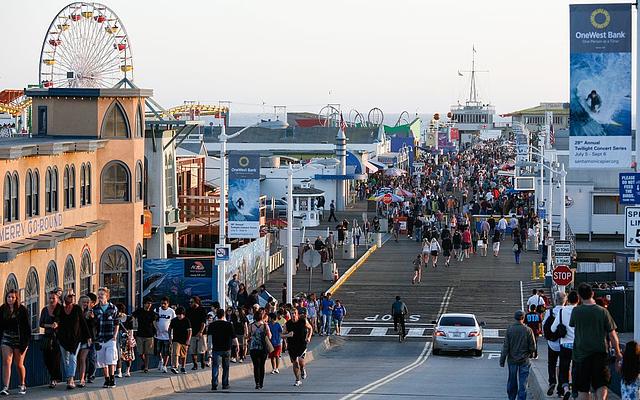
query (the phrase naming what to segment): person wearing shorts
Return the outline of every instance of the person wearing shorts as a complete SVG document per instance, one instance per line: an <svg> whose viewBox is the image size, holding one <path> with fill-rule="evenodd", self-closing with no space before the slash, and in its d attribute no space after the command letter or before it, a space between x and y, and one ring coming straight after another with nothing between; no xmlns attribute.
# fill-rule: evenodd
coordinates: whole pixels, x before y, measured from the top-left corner
<svg viewBox="0 0 640 400"><path fill-rule="evenodd" d="M175 374L179 374L178 367L180 364L180 372L186 375L186 361L189 345L192 335L192 327L189 319L185 317L185 311L183 307L179 307L175 310L176 316L171 322L169 326L169 331L172 338L171 347L172 345L172 356L173 356L171 372Z"/></svg>
<svg viewBox="0 0 640 400"><path fill-rule="evenodd" d="M175 311L169 307L169 297L163 297L160 303L160 307L155 309L155 314L157 315L157 319L154 324L155 328L156 350L160 359L158 369L160 372L167 373L167 369L171 352L169 328L171 322L176 316Z"/></svg>
<svg viewBox="0 0 640 400"><path fill-rule="evenodd" d="M205 354L207 351L207 338L205 334L205 329L207 318L207 312L205 308L201 306L201 299L197 296L193 296L190 301L190 306L186 312L186 316L189 320L194 334L190 337L189 350L189 354L191 354L193 365L192 370L198 370L198 359L200 359L201 367L203 370L205 367Z"/></svg>
<svg viewBox="0 0 640 400"><path fill-rule="evenodd" d="M282 326L278 322L276 313L270 313L269 316L269 328L272 334L271 338L271 342L273 346L274 350L269 353L269 358L271 363L272 369L271 374L278 374L279 372L280 357L282 350L282 340L281 336L283 331Z"/></svg>
<svg viewBox="0 0 640 400"><path fill-rule="evenodd" d="M136 344L137 352L143 360L143 372L147 374L149 366L149 358L154 352L154 345L155 323L158 318L157 314L151 309L152 305L152 300L148 298L144 300L144 304L142 308L138 308L132 315L138 322L138 328L136 334Z"/></svg>
<svg viewBox="0 0 640 400"><path fill-rule="evenodd" d="M96 368L102 368L105 381L103 387L108 388L113 388L116 386L115 381L115 368L118 361L118 350L117 341L119 325L118 322L118 311L115 305L109 302L110 290L105 287L101 287L98 291L98 302L93 309L94 318L96 322L97 332L95 348L96 348Z"/></svg>
<svg viewBox="0 0 640 400"><path fill-rule="evenodd" d="M610 381L611 376L608 366L609 352L606 344L608 336L611 348L615 355L618 362L622 357L618 336L616 332L616 325L607 309L596 304L593 298L593 291L590 285L583 283L578 286L578 293L583 303L574 308L570 316L569 326L575 328L572 355L572 359L574 363L574 372L573 376L574 388L578 393L578 399L588 399L591 387L595 391L597 399L607 399L607 386Z"/></svg>
<svg viewBox="0 0 640 400"><path fill-rule="evenodd" d="M287 338L288 350L289 356L292 363L295 380L294 386L299 386L302 384L301 379L305 379L307 376L304 359L307 351L307 346L310 341L313 332L313 328L306 318L306 309L299 310L294 307L291 312L291 319L285 325L285 332L282 336Z"/></svg>

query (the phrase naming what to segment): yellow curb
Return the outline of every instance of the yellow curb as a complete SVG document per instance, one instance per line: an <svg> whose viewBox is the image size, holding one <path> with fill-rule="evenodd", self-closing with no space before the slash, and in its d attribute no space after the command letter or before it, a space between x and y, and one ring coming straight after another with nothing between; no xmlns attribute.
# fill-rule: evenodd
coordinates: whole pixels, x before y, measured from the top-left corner
<svg viewBox="0 0 640 400"><path fill-rule="evenodd" d="M370 248L342 275L329 289L325 291L325 293L329 292L333 294L348 280L353 273L359 269L373 252L377 250L377 245L375 244Z"/></svg>

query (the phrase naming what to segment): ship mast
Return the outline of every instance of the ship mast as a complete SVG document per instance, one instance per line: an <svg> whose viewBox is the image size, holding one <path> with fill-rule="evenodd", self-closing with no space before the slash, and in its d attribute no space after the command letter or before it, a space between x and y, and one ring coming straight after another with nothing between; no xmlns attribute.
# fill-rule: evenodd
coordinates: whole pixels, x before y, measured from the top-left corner
<svg viewBox="0 0 640 400"><path fill-rule="evenodd" d="M475 74L476 74L475 65L475 52L476 54L475 46L473 46L472 63L471 75L470 90L468 103L471 104L476 104L478 103L477 96L476 79Z"/></svg>

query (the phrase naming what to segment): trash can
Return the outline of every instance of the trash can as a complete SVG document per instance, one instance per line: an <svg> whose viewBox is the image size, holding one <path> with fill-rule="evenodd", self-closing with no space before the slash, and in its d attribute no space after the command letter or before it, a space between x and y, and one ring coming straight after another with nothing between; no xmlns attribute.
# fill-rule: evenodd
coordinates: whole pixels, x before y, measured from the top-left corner
<svg viewBox="0 0 640 400"><path fill-rule="evenodd" d="M376 244L378 248L382 247L382 233L376 233Z"/></svg>
<svg viewBox="0 0 640 400"><path fill-rule="evenodd" d="M355 247L353 243L345 243L343 247L343 259L347 260L351 260L355 258Z"/></svg>
<svg viewBox="0 0 640 400"><path fill-rule="evenodd" d="M326 262L322 264L322 280L325 281L333 281L333 274L335 267L336 269L336 264L332 262Z"/></svg>

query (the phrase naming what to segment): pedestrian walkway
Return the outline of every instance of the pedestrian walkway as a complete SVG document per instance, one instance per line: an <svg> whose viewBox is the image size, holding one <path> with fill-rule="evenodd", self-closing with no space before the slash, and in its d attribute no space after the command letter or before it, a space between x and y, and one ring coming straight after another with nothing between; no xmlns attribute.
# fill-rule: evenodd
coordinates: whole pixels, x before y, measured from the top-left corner
<svg viewBox="0 0 640 400"><path fill-rule="evenodd" d="M486 257L474 256L461 262L451 260L451 266L446 268L441 257L437 269L430 267L423 269L422 283L412 286L413 267L411 262L420 249L419 244L402 236L397 243L392 240L385 243L382 248L373 253L360 269L334 294L334 298L342 300L348 310L344 326L354 326L363 322L369 323L391 321L390 308L395 296L400 295L407 305L409 310L408 323L430 324L444 304L449 312L475 313L479 321L484 321L489 329L503 329L510 324L514 310L521 308L522 297L521 282L529 283L531 276L531 262L540 258L537 253L522 253L521 265L515 264L510 239L503 241L503 250L497 258L490 254ZM358 332L351 330L350 335Z"/></svg>

